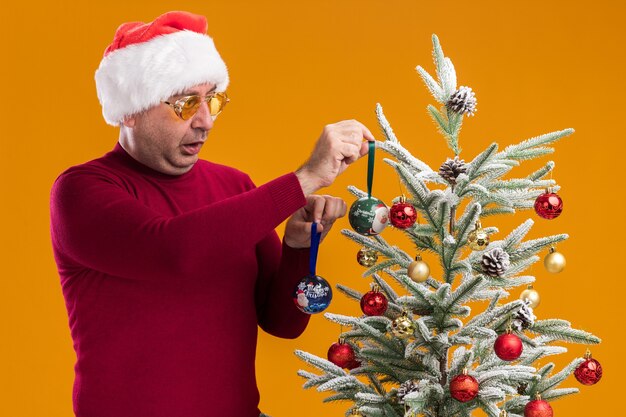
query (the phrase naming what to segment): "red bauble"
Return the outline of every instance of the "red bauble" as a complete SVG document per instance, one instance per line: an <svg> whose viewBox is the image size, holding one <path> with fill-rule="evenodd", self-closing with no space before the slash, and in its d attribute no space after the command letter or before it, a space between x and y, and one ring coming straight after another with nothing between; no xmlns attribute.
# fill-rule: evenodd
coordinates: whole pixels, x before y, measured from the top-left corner
<svg viewBox="0 0 626 417"><path fill-rule="evenodd" d="M534 207L537 214L541 217L547 219L553 219L557 217L561 214L563 207L563 202L561 198L555 193L550 192L546 191L546 192L538 196L535 202Z"/></svg>
<svg viewBox="0 0 626 417"><path fill-rule="evenodd" d="M405 229L412 226L416 222L417 216L417 212L413 205L402 201L394 204L390 209L389 215L391 224L396 227L401 229Z"/></svg>
<svg viewBox="0 0 626 417"><path fill-rule="evenodd" d="M327 355L328 360L338 366L342 368L353 369L361 364L356 360L355 353L351 345L339 341L330 346Z"/></svg>
<svg viewBox="0 0 626 417"><path fill-rule="evenodd" d="M525 406L524 413L524 417L553 417L553 412L552 408L548 402L540 399L535 400L531 401Z"/></svg>
<svg viewBox="0 0 626 417"><path fill-rule="evenodd" d="M510 333L506 333L499 336L496 340L494 344L494 350L496 354L500 359L508 361L512 361L518 359L521 355L523 350L523 346L522 342L520 338L514 334Z"/></svg>
<svg viewBox="0 0 626 417"><path fill-rule="evenodd" d="M356 360L351 361L345 368L351 370L359 367L360 365L361 367L361 363L360 361L355 359Z"/></svg>
<svg viewBox="0 0 626 417"><path fill-rule="evenodd" d="M461 374L454 377L450 382L450 392L452 397L458 401L463 403L468 402L475 398L478 395L479 387L478 381L473 377L469 375L465 374Z"/></svg>
<svg viewBox="0 0 626 417"><path fill-rule="evenodd" d="M586 385L593 385L600 381L602 374L602 367L598 361L590 357L589 357L582 363L581 363L575 371L574 374L576 378L581 384Z"/></svg>
<svg viewBox="0 0 626 417"><path fill-rule="evenodd" d="M369 316L378 316L383 315L386 311L388 307L388 301L384 294L376 290L372 290L363 295L360 301L360 305L363 313Z"/></svg>

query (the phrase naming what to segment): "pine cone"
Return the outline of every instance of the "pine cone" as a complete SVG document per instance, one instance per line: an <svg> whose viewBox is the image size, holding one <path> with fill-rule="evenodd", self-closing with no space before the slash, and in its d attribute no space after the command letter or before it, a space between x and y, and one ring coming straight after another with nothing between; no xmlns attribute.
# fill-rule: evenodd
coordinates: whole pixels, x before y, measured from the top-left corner
<svg viewBox="0 0 626 417"><path fill-rule="evenodd" d="M524 304L516 314L512 321L511 325L516 331L521 332L525 329L531 327L536 319L536 317L533 313L533 310L528 304Z"/></svg>
<svg viewBox="0 0 626 417"><path fill-rule="evenodd" d="M453 159L448 158L441 166L439 170L439 175L445 179L449 183L453 185L456 184L456 180L459 175L467 172L467 167L464 160L459 159L458 156Z"/></svg>
<svg viewBox="0 0 626 417"><path fill-rule="evenodd" d="M519 395L525 395L526 391L528 385L524 383L522 383L518 386L517 390Z"/></svg>
<svg viewBox="0 0 626 417"><path fill-rule="evenodd" d="M418 391L419 387L417 382L412 380L408 380L403 383L400 386L397 391L397 395L398 401L400 404L404 404L404 396L410 393Z"/></svg>
<svg viewBox="0 0 626 417"><path fill-rule="evenodd" d="M501 248L495 248L490 251L483 254L481 265L483 272L488 275L494 277L501 277L510 266L509 254Z"/></svg>
<svg viewBox="0 0 626 417"><path fill-rule="evenodd" d="M451 95L446 104L447 108L455 113L460 114L466 114L469 116L473 116L477 109L476 110L477 101L474 93L470 87L462 86Z"/></svg>

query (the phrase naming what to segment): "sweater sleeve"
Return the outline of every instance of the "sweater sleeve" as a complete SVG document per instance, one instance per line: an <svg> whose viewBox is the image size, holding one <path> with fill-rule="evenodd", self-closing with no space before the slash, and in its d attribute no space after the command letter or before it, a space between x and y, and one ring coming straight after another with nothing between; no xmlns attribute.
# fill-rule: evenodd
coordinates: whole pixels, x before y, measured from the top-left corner
<svg viewBox="0 0 626 417"><path fill-rule="evenodd" d="M295 305L293 301L293 291L299 281L308 274L309 248L299 249L292 248L283 243L281 248L280 238L273 232L257 246L257 256L259 267L259 274L257 282L256 293L257 318L260 326L263 330L275 336L285 338L296 338L304 331L309 321L310 315L301 312Z"/></svg>
<svg viewBox="0 0 626 417"><path fill-rule="evenodd" d="M86 267L112 275L134 279L169 279L173 276L192 277L195 272L218 261L222 253L236 253L242 245L255 246L291 214L307 202L295 173L290 173L251 190L183 214L171 217L163 216L140 202L106 173L95 170L77 169L62 174L54 184L51 195L51 228L53 245L69 259ZM233 223L232 218L240 219Z"/></svg>

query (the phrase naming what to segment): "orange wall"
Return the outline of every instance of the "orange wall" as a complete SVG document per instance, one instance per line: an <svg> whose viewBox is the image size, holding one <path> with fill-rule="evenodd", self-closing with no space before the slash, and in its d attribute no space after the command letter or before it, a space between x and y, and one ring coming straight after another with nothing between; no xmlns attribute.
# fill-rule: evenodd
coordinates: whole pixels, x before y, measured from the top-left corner
<svg viewBox="0 0 626 417"><path fill-rule="evenodd" d="M0 295L0 416L70 417L74 358L65 309L48 238L48 193L53 180L64 168L99 156L113 147L118 133L102 121L92 75L119 22L150 19L167 10L182 8L209 16L209 29L231 71L231 103L215 126L201 156L248 171L259 184L295 168L305 159L324 124L355 117L377 132L374 104L380 101L402 144L435 168L450 154L424 110L432 102L413 68L419 63L432 72L430 34L437 33L458 71L460 84L472 86L478 97L478 115L466 122L460 139L467 161L494 140L504 146L534 135L573 126L577 133L557 145L555 177L562 187L565 212L556 222L537 221L532 237L567 231L572 238L559 248L568 258L568 269L560 276L549 276L538 266L534 269L543 301L536 313L542 318L561 317L604 338L604 343L592 351L605 367L605 378L594 388L582 388L582 394L553 404L557 416L609 415L624 367L620 357L620 318L615 315L624 289L619 240L624 230L622 131L624 45L624 3L616 1L435 2L354 0L304 2L290 1L255 2L173 1L132 2L113 0L105 2L59 1L33 7L33 2L14 2L4 6L0 40L3 49L0 152L2 237ZM298 348L322 355L339 334L339 327L315 316L304 336L291 342L260 335L257 367L263 410L274 416L341 416L346 405L322 405L320 394L300 389L303 381L294 373L303 365L291 353ZM318 271L329 280L363 290L368 287L354 258L358 247L337 233L349 223L343 218L322 246ZM388 201L398 194L397 181L379 154L374 193ZM362 160L325 192L351 199L346 190L348 183L365 187L366 162ZM503 235L534 213L524 212L512 218L493 220ZM330 311L358 315L358 306L337 295ZM410 251L412 247L395 231L387 230L384 235ZM558 362L564 363L585 352L582 346L571 345L571 351ZM527 172L549 159L544 158L517 171Z"/></svg>

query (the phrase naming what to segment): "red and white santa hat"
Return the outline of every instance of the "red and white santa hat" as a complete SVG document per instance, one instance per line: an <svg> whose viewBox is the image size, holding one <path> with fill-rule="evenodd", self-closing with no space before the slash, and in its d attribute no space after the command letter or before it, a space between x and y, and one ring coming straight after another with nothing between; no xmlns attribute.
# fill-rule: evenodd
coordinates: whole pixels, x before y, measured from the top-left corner
<svg viewBox="0 0 626 417"><path fill-rule="evenodd" d="M217 92L225 91L229 81L227 68L216 49L213 40L206 34L207 28L206 17L179 11L174 11L163 14L150 23L136 22L124 23L117 29L112 43L107 47L95 76L97 92L104 118L108 124L117 126L128 116L141 112L186 89L202 83L215 83Z"/></svg>

